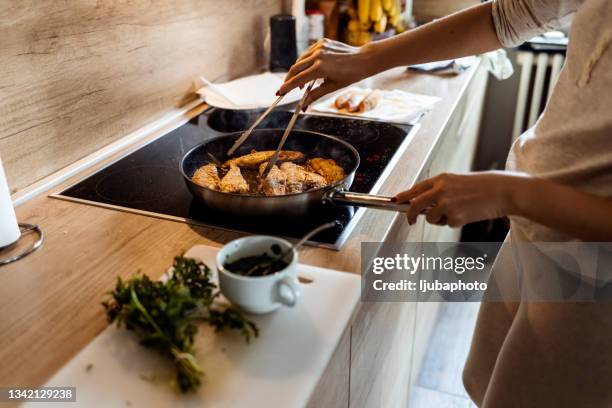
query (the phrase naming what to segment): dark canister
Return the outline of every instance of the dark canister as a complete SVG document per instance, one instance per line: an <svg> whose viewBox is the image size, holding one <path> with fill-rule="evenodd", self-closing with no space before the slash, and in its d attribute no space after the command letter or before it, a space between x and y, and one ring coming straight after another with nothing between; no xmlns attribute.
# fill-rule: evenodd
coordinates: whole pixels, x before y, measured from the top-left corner
<svg viewBox="0 0 612 408"><path fill-rule="evenodd" d="M271 40L270 71L277 72L288 71L297 58L296 31L296 21L294 16L286 14L275 15L270 18Z"/></svg>

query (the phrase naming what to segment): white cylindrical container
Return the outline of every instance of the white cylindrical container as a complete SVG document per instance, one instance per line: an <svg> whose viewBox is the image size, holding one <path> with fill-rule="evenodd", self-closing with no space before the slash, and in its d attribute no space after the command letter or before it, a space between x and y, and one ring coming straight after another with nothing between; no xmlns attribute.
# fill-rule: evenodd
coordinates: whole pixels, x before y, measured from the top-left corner
<svg viewBox="0 0 612 408"><path fill-rule="evenodd" d="M291 9L291 13L296 19L296 37L298 56L305 52L308 47L308 21L305 12L305 0L292 0Z"/></svg>
<svg viewBox="0 0 612 408"><path fill-rule="evenodd" d="M10 192L3 168L2 162L0 157L0 248L5 247L17 241L20 236L20 232L11 198Z"/></svg>
<svg viewBox="0 0 612 408"><path fill-rule="evenodd" d="M317 9L312 11L307 11L308 23L308 41L309 45L316 43L319 40L324 37L325 27L325 15Z"/></svg>

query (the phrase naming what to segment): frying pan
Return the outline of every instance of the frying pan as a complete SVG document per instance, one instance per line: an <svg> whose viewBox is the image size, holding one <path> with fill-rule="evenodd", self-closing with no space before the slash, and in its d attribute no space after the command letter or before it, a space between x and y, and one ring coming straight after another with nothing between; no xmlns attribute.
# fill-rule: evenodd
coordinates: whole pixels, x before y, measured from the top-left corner
<svg viewBox="0 0 612 408"><path fill-rule="evenodd" d="M180 164L180 170L190 191L194 197L210 208L224 213L244 217L286 217L290 218L306 216L312 211L329 204L357 206L404 212L408 210L409 204L398 204L390 197L348 192L360 162L359 154L353 146L335 137L316 132L301 130L293 130L283 149L303 152L307 158L318 157L334 159L344 170L346 174L345 178L324 187L303 192L277 196L249 195L222 192L201 186L190 179L198 168L211 162L210 154L222 162L228 159L226 152L243 132L237 132L214 137L195 147L185 154ZM284 129L261 129L253 131L250 137L235 153L233 158L249 153L253 150L275 150L282 136Z"/></svg>

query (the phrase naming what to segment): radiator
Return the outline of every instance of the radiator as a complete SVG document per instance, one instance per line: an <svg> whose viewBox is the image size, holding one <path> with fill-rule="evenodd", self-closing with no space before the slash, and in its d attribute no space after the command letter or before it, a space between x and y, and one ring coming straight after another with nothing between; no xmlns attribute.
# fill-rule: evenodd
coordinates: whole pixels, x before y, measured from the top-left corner
<svg viewBox="0 0 612 408"><path fill-rule="evenodd" d="M520 77L512 136L513 141L527 129L533 126L542 112L551 94L558 77L564 61L564 54L560 53L551 54L549 53L538 53L522 51L518 53L517 60L520 70Z"/></svg>

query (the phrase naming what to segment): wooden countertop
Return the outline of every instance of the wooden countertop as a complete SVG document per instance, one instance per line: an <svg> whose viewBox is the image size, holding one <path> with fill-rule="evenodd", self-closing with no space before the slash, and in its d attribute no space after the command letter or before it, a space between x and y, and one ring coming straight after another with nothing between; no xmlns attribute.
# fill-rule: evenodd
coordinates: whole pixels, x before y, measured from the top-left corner
<svg viewBox="0 0 612 408"><path fill-rule="evenodd" d="M46 236L44 247L17 263L0 268L0 359L3 363L0 369L0 385L5 386L39 386L106 327L101 301L114 284L117 276L127 277L139 270L158 278L171 263L174 256L197 244L219 247L240 235L232 232L200 227L50 198L44 193L16 208L18 218L24 222L40 224ZM391 195L412 185L418 178L457 104L478 69L477 64L457 77L444 77L410 74L399 68L377 75L366 85L379 88L400 89L439 97L443 99L421 120L421 127L381 189L380 194ZM360 242L365 241L383 241L391 229L405 222L403 217L395 213L367 210L342 249L338 251L316 248L304 248L300 254L301 261L308 264L357 273L360 269ZM102 166L103 162L66 181L63 185L70 184ZM202 107L192 110L192 116L202 111ZM122 154L118 153L106 161L111 161Z"/></svg>

